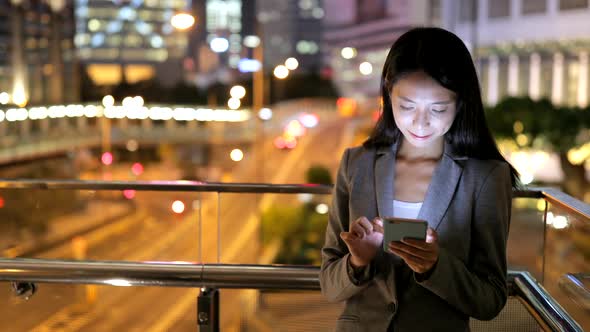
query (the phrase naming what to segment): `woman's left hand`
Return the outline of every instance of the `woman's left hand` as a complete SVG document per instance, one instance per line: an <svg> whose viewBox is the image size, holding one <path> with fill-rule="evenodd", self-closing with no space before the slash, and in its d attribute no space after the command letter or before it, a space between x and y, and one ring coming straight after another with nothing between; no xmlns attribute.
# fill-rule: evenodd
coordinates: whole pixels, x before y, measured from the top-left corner
<svg viewBox="0 0 590 332"><path fill-rule="evenodd" d="M395 254L402 258L406 263L414 272L422 274L429 272L434 267L438 260L439 253L438 236L435 230L429 227L428 227L427 232L426 241L423 241L415 239L404 239L400 242L395 241L388 244L388 248L390 252Z"/></svg>

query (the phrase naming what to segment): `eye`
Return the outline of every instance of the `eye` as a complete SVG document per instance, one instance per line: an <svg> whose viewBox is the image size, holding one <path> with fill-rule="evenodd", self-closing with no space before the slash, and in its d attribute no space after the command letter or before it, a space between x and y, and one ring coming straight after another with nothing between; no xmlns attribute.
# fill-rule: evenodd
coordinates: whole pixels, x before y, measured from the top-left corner
<svg viewBox="0 0 590 332"><path fill-rule="evenodd" d="M438 113L442 113L446 111L448 109L446 108L432 108L432 111Z"/></svg>
<svg viewBox="0 0 590 332"><path fill-rule="evenodd" d="M414 110L413 109L413 107L412 106L408 106L400 104L400 106L399 104L401 110L408 111Z"/></svg>

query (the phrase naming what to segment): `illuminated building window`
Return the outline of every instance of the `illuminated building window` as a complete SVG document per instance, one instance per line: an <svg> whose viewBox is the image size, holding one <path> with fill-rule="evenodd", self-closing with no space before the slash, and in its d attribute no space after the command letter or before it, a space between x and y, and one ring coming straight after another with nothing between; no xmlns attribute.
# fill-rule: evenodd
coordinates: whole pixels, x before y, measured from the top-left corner
<svg viewBox="0 0 590 332"><path fill-rule="evenodd" d="M225 1L217 0L209 0L206 7L207 13L206 25L207 31L214 31L227 29L236 22L241 22L241 0L229 0Z"/></svg>

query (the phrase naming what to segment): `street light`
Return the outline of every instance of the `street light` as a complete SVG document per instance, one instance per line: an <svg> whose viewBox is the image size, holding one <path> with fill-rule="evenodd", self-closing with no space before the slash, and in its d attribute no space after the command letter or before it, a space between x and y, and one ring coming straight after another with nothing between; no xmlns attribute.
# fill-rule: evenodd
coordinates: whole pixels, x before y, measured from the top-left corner
<svg viewBox="0 0 590 332"><path fill-rule="evenodd" d="M298 68L299 63L297 59L293 57L289 57L291 58L286 59L285 64L286 68L290 70L294 70Z"/></svg>
<svg viewBox="0 0 590 332"><path fill-rule="evenodd" d="M230 93L231 97L235 98L240 99L244 97L246 93L245 87L238 85L231 87Z"/></svg>
<svg viewBox="0 0 590 332"><path fill-rule="evenodd" d="M191 15L187 13L178 13L171 17L171 25L175 28L180 30L184 30L188 29L193 26L195 22L195 18Z"/></svg>
<svg viewBox="0 0 590 332"><path fill-rule="evenodd" d="M275 77L279 79L284 79L288 76L289 72L289 70L286 66L282 65L279 65L275 67L274 72L273 72Z"/></svg>

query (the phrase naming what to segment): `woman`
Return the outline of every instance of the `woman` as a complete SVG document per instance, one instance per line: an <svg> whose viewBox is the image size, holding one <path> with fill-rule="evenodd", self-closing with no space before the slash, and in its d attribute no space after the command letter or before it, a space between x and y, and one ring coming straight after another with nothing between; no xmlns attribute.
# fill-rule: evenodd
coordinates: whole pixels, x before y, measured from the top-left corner
<svg viewBox="0 0 590 332"><path fill-rule="evenodd" d="M402 35L391 47L382 72L381 88L383 111L372 133L363 146L346 150L340 163L322 258L320 280L323 294L331 301L346 301L345 308L337 323L338 331L466 331L470 317L482 320L492 319L502 310L507 298L506 275L506 244L509 226L512 188L516 185L517 173L500 154L486 124L476 72L468 50L457 36L440 28L416 28ZM426 220L429 224L426 241L407 239L386 244L387 251L383 251L383 218L391 216Z"/></svg>

